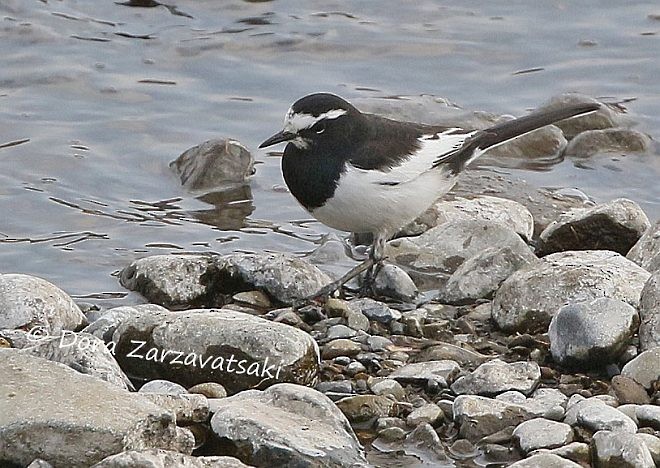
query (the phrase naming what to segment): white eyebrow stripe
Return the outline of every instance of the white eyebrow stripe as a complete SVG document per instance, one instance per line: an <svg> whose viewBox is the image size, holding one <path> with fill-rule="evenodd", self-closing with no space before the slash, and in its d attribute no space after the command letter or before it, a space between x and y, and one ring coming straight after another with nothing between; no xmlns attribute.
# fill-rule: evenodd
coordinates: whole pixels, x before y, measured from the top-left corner
<svg viewBox="0 0 660 468"><path fill-rule="evenodd" d="M285 119L284 130L292 133L296 133L304 129L310 128L318 122L324 119L335 119L347 113L347 111L343 109L334 109L314 117L312 114L300 113L294 113L291 108L287 113Z"/></svg>

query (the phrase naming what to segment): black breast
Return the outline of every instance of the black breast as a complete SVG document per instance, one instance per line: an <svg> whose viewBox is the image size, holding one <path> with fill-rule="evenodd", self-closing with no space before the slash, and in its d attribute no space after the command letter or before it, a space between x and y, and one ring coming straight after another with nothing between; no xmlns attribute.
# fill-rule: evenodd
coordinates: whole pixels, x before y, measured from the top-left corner
<svg viewBox="0 0 660 468"><path fill-rule="evenodd" d="M285 181L289 189L296 199L309 211L324 205L327 199L331 198L335 191L339 178L344 166L343 159L336 153L314 150L315 151L301 150L290 142L285 149L282 161L282 170Z"/></svg>

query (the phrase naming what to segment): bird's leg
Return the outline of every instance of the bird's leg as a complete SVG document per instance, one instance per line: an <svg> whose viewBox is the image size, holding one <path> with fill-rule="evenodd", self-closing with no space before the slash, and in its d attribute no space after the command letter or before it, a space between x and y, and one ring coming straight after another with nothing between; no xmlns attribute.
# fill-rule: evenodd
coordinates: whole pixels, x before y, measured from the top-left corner
<svg viewBox="0 0 660 468"><path fill-rule="evenodd" d="M384 254L385 245L387 240L387 235L383 233L377 233L375 236L370 253L370 258L373 262L373 266L366 272L360 292L362 296L367 296L369 292L373 295L375 295L374 284L376 278L383 265L385 259Z"/></svg>

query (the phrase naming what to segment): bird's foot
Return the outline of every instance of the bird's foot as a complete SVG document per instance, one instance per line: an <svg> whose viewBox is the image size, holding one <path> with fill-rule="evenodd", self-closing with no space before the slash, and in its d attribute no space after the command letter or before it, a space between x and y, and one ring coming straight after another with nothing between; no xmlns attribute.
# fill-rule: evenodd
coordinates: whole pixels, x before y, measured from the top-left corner
<svg viewBox="0 0 660 468"><path fill-rule="evenodd" d="M376 289L376 279L381 269L383 268L386 258L382 258L379 260L374 260L374 265L366 271L365 275L362 281L361 287L359 293L359 297L375 297L378 295Z"/></svg>
<svg viewBox="0 0 660 468"><path fill-rule="evenodd" d="M371 258L369 258L352 269L337 280L323 287L311 295L304 298L298 299L293 302L293 309L297 310L307 305L314 303L324 303L335 292L341 288L344 284L358 276L363 272L372 268L376 262Z"/></svg>

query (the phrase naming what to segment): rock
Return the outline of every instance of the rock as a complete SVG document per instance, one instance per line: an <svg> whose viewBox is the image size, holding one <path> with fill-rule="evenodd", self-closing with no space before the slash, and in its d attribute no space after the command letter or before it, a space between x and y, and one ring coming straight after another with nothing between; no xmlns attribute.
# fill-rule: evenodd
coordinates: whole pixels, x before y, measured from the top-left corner
<svg viewBox="0 0 660 468"><path fill-rule="evenodd" d="M637 329L639 322L637 311L634 307L627 303L619 300L606 297L603 297L586 302L573 303L563 306L551 320L548 332L553 359L562 365L570 367L603 367L616 361L626 348Z"/></svg>
<svg viewBox="0 0 660 468"><path fill-rule="evenodd" d="M205 396L196 394L177 394L143 393L144 397L175 415L176 421L178 425L186 425L197 422L206 422L209 417L209 404L208 400Z"/></svg>
<svg viewBox="0 0 660 468"><path fill-rule="evenodd" d="M160 394L179 395L188 393L185 387L177 383L171 382L167 380L160 379L157 379L146 382L139 390L140 393L153 393Z"/></svg>
<svg viewBox="0 0 660 468"><path fill-rule="evenodd" d="M573 430L570 425L541 418L536 418L521 423L513 430L513 437L515 442L522 452L526 454L534 450L542 448L546 448L550 449L566 445L572 442L574 435Z"/></svg>
<svg viewBox="0 0 660 468"><path fill-rule="evenodd" d="M526 248L526 244L515 231L501 224L489 221L458 219L440 225L427 231L419 237L396 239L386 243L385 255L399 265L404 267L414 279L418 277L424 279L439 273L450 274L456 271L463 262L486 249L495 245L502 247L509 247L515 251L520 251Z"/></svg>
<svg viewBox="0 0 660 468"><path fill-rule="evenodd" d="M485 436L492 434L509 426L516 426L522 422L534 418L534 415L522 406L508 403L480 396L462 395L456 398L453 405L454 422L459 426L459 435L475 443Z"/></svg>
<svg viewBox="0 0 660 468"><path fill-rule="evenodd" d="M612 129L594 130L589 130L581 133L571 140L564 152L565 156L586 157L601 153L609 153L613 152L618 153L644 152L649 150L651 144L651 140L648 135L635 130L622 128L610 128Z"/></svg>
<svg viewBox="0 0 660 468"><path fill-rule="evenodd" d="M26 467L29 468L53 468L53 465L41 459L35 459Z"/></svg>
<svg viewBox="0 0 660 468"><path fill-rule="evenodd" d="M632 379L621 375L617 375L613 377L611 382L613 390L620 404L645 404L650 403L650 399L644 387Z"/></svg>
<svg viewBox="0 0 660 468"><path fill-rule="evenodd" d="M444 289L441 289L439 299L442 303L453 304L463 304L473 302L478 299L489 298L511 274L524 266L539 261L528 247L520 247L517 251L509 247L490 247L470 258L460 265L456 271L450 276Z"/></svg>
<svg viewBox="0 0 660 468"><path fill-rule="evenodd" d="M201 394L209 398L225 398L227 395L226 389L221 385L217 383L213 382L207 382L199 384L193 386L188 389L188 393L195 394Z"/></svg>
<svg viewBox="0 0 660 468"><path fill-rule="evenodd" d="M640 427L650 427L657 431L660 431L660 406L648 404L644 404L639 406L636 410L636 416Z"/></svg>
<svg viewBox="0 0 660 468"><path fill-rule="evenodd" d="M493 301L492 316L498 327L505 331L544 331L560 307L568 303L586 301L601 297L608 297L621 300L637 308L643 286L650 274L632 262L614 252L606 251L577 251L556 253L544 257L540 262L528 265L515 272L505 281L497 292Z"/></svg>
<svg viewBox="0 0 660 468"><path fill-rule="evenodd" d="M530 398L526 398L524 394L516 391L510 391L502 393L496 396L495 399L522 406L526 408L531 413L538 417L542 417L546 419L559 420L563 419L566 405L568 398L557 389L547 388L540 388L534 391Z"/></svg>
<svg viewBox="0 0 660 468"><path fill-rule="evenodd" d="M208 382L221 383L230 394L249 388L264 388L275 383L290 382L311 385L315 383L319 362L319 353L317 344L308 334L294 327L270 321L251 315L223 309L202 309L179 312L155 313L142 312L123 321L117 328L113 336L116 357L126 374L144 379L165 379L187 386Z"/></svg>
<svg viewBox="0 0 660 468"><path fill-rule="evenodd" d="M660 346L660 269L649 278L644 287L641 294L639 310L640 318L639 336L640 342L640 350L645 351Z"/></svg>
<svg viewBox="0 0 660 468"><path fill-rule="evenodd" d="M396 380L385 378L375 378L368 381L369 389L376 395L391 395L397 400L403 400L405 397L405 391L401 385Z"/></svg>
<svg viewBox="0 0 660 468"><path fill-rule="evenodd" d="M197 457L164 450L153 449L136 451L134 450L119 453L106 458L91 468L135 468L139 467L148 468L172 467L183 468L250 468L236 458L224 456L201 456Z"/></svg>
<svg viewBox="0 0 660 468"><path fill-rule="evenodd" d="M347 420L330 399L314 389L291 384L277 384L264 391L248 390L218 401L219 405L211 421L211 426L215 436L221 440L228 454L235 453L246 463L257 466L316 466L339 467L355 465L360 466L367 464L361 447Z"/></svg>
<svg viewBox="0 0 660 468"><path fill-rule="evenodd" d="M521 362L507 363L497 359L482 364L472 373L457 379L451 386L453 392L460 395L466 394L492 396L510 390L516 390L528 395L535 389L541 378L540 368L536 362Z"/></svg>
<svg viewBox="0 0 660 468"><path fill-rule="evenodd" d="M627 257L650 272L654 272L660 269L660 219L655 224L648 229L631 249L628 253Z"/></svg>
<svg viewBox="0 0 660 468"><path fill-rule="evenodd" d="M471 198L458 197L453 200L440 199L430 208L414 221L400 231L397 237L418 235L430 229L448 221L459 220L478 220L498 222L510 227L524 239L529 240L533 237L534 221L532 215L524 205L510 199L482 195Z"/></svg>
<svg viewBox="0 0 660 468"><path fill-rule="evenodd" d="M644 442L633 434L602 430L595 433L591 442L594 464L599 468L654 468L655 465L648 449Z"/></svg>
<svg viewBox="0 0 660 468"><path fill-rule="evenodd" d="M383 297L392 299L396 301L407 302L413 302L419 297L419 292L416 285L407 273L401 268L395 265L389 264L384 264L378 272L374 281L374 288L375 294L379 297Z"/></svg>
<svg viewBox="0 0 660 468"><path fill-rule="evenodd" d="M572 461L554 454L546 453L539 453L523 460L518 461L509 465L509 468L582 468L582 466Z"/></svg>
<svg viewBox="0 0 660 468"><path fill-rule="evenodd" d="M409 427L415 427L421 424L425 424L427 423L433 426L442 421L444 417L442 410L436 404L430 403L414 409L407 417L406 421Z"/></svg>
<svg viewBox="0 0 660 468"><path fill-rule="evenodd" d="M167 449L189 454L194 447L191 434L176 427L174 415L135 393L131 393L99 379L79 373L65 366L15 350L0 350L0 400L6 403L0 413L0 460L25 466L38 457L56 466L79 467L89 466L113 454L138 447Z"/></svg>
<svg viewBox="0 0 660 468"><path fill-rule="evenodd" d="M338 356L354 356L361 352L361 348L360 344L347 339L336 339L328 343L323 347L322 356L323 359L332 359Z"/></svg>
<svg viewBox="0 0 660 468"><path fill-rule="evenodd" d="M314 266L301 259L283 254L248 254L238 253L221 256L189 255L157 255L137 260L122 270L120 277L121 284L128 289L138 292L152 302L171 308L186 306L220 306L225 304L231 296L242 291L260 290L266 292L273 299L285 304L291 304L295 299L309 296L330 282L330 278Z"/></svg>
<svg viewBox="0 0 660 468"><path fill-rule="evenodd" d="M81 373L93 376L126 390L133 389L133 385L121 369L105 343L100 339L87 333L78 333L63 329L61 336L51 336L40 340L30 347L23 348L22 352L63 364Z"/></svg>
<svg viewBox="0 0 660 468"><path fill-rule="evenodd" d="M660 347L656 347L641 353L635 358L627 363L622 370L621 375L628 377L639 383L647 389L651 388L654 382L660 380L660 366L657 365L660 360Z"/></svg>
<svg viewBox="0 0 660 468"><path fill-rule="evenodd" d="M465 367L474 368L480 364L490 359L490 357L465 347L458 346L447 343L440 343L440 344L428 347L418 354L416 360L420 362L438 360L449 360L457 362L460 366Z"/></svg>
<svg viewBox="0 0 660 468"><path fill-rule="evenodd" d="M108 309L103 315L83 329L83 332L88 333L96 337L101 339L107 343L112 341L113 334L119 324L127 318L145 312L169 312L164 307L154 304L141 304L133 306L124 306Z"/></svg>
<svg viewBox="0 0 660 468"><path fill-rule="evenodd" d="M330 340L340 339L351 338L357 335L357 332L351 328L344 325L338 324L339 325L334 325L328 328L328 330L326 334L326 338Z"/></svg>
<svg viewBox="0 0 660 468"><path fill-rule="evenodd" d="M547 453L559 456L565 459L570 460L583 466L591 466L591 456L589 444L578 442L573 442L564 446L549 450L547 449L540 449L531 453L531 455L535 455L543 453Z"/></svg>
<svg viewBox="0 0 660 468"><path fill-rule="evenodd" d="M447 383L451 382L461 369L455 361L447 360L439 360L437 361L429 361L417 363L407 364L394 370L388 377L403 383L411 383L419 385L425 385L428 380L439 382L441 386L446 387Z"/></svg>
<svg viewBox="0 0 660 468"><path fill-rule="evenodd" d="M32 276L20 274L0 274L0 329L16 329L21 328L31 332L36 336L58 335L62 330L76 330L86 325L87 321L80 309L66 293L46 280Z"/></svg>
<svg viewBox="0 0 660 468"><path fill-rule="evenodd" d="M614 408L604 404L585 404L580 406L575 415L577 424L586 428L594 432L602 430L610 431L625 432L633 434L637 431L637 426L634 421L623 413Z"/></svg>
<svg viewBox="0 0 660 468"><path fill-rule="evenodd" d="M642 440L649 450L656 467L660 466L660 438L649 434L637 433L635 436L637 439Z"/></svg>
<svg viewBox="0 0 660 468"><path fill-rule="evenodd" d="M619 126L623 123L623 114L614 111L611 107L602 104L598 111L577 117L564 120L553 124L561 129L566 137L570 139L581 133L596 129L606 129ZM548 110L562 107L567 105L587 103L600 103L596 100L587 96L574 93L564 93L551 98L549 102L540 107L539 110Z"/></svg>
<svg viewBox="0 0 660 468"><path fill-rule="evenodd" d="M170 167L180 178L183 186L192 190L206 190L222 188L232 184L243 184L254 172L254 158L248 150L236 140L228 139L213 139L189 149L182 154L174 161L170 162Z"/></svg>
<svg viewBox="0 0 660 468"><path fill-rule="evenodd" d="M367 337L367 344L372 352L378 352L387 351L389 348L394 346L391 340L382 336L373 335Z"/></svg>
<svg viewBox="0 0 660 468"><path fill-rule="evenodd" d="M446 464L449 460L440 441L439 437L437 433L429 423L421 423L418 427L408 434L404 442L404 450L406 454L412 455L421 460L427 460L436 466Z"/></svg>
<svg viewBox="0 0 660 468"><path fill-rule="evenodd" d="M251 308L260 309L267 309L273 307L268 297L264 292L256 290L257 291L249 291L241 292L234 294L232 298L234 302L247 306Z"/></svg>
<svg viewBox="0 0 660 468"><path fill-rule="evenodd" d="M377 301L369 298L360 298L349 301L349 305L355 312L359 311L362 315L366 316L369 320L373 320L384 324L388 324L392 321L401 319L402 315L399 311L391 308L382 302Z"/></svg>
<svg viewBox="0 0 660 468"><path fill-rule="evenodd" d="M379 439L389 442L398 442L404 440L407 434L405 430L399 427L388 427L377 432Z"/></svg>
<svg viewBox="0 0 660 468"><path fill-rule="evenodd" d="M556 252L574 250L611 250L625 256L650 226L649 219L638 204L628 199L617 199L591 208L575 208L563 214L555 221L546 227L540 236L536 251L537 255L542 256Z"/></svg>
<svg viewBox="0 0 660 468"><path fill-rule="evenodd" d="M332 394L339 395L341 397L354 393L352 384L350 380L339 380L337 381L331 381L321 382L317 384L315 388L319 391L325 394ZM333 400L338 398L333 398Z"/></svg>
<svg viewBox="0 0 660 468"><path fill-rule="evenodd" d="M337 406L350 422L354 423L361 423L370 422L379 418L396 415L396 400L390 395L357 395L345 397L336 402Z"/></svg>

